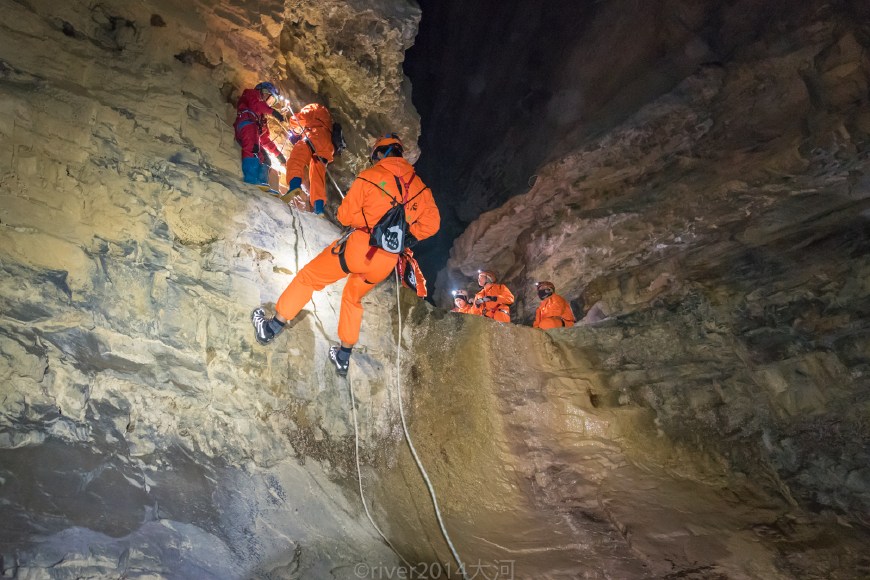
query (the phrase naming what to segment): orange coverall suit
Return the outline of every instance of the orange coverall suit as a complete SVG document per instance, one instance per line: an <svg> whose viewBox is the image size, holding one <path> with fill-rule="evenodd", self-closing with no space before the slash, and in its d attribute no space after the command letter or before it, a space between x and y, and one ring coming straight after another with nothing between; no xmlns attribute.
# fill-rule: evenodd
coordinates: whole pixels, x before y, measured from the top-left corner
<svg viewBox="0 0 870 580"><path fill-rule="evenodd" d="M301 129L305 138L301 139L293 146L286 164L286 177L288 182L295 177L302 178L305 166L309 167L309 186L310 202L313 207L316 200L326 201L326 165L334 160L334 148L332 142L332 131L333 123L331 115L326 107L316 103L304 106L296 115L294 120L292 114L289 118L292 130ZM315 148L313 153L311 147Z"/></svg>
<svg viewBox="0 0 870 580"><path fill-rule="evenodd" d="M491 283L487 283L475 296L474 303L485 297L496 297L497 300L484 302L479 306L474 305L474 309L471 313L488 317L500 322L510 322L510 316L509 305L514 302L514 297L510 290L503 284Z"/></svg>
<svg viewBox="0 0 870 580"><path fill-rule="evenodd" d="M288 320L293 319L310 299L314 290L320 290L346 276L347 280L342 296L338 328L339 339L350 346L358 342L363 312L361 300L364 295L386 278L396 266L399 256L369 245L370 234L363 230L376 224L392 205L391 197L401 201L403 193L397 186L395 175L405 182L413 177L408 189L411 200L405 208L410 233L420 241L435 234L440 226L440 214L429 189L414 172L413 166L402 157L389 157L379 161L372 167L361 172L348 191L337 211L337 218L343 225L356 228L346 241L343 254L339 255L335 242L304 266L276 302L276 311ZM374 184L381 185L388 194Z"/></svg>
<svg viewBox="0 0 870 580"><path fill-rule="evenodd" d="M553 294L542 301L537 309L533 328L547 329L573 326L575 322L575 318L569 304L566 300L557 294Z"/></svg>
<svg viewBox="0 0 870 580"><path fill-rule="evenodd" d="M466 305L462 307L454 307L450 312L455 312L467 314L478 314L474 310L474 306L470 303L466 303Z"/></svg>

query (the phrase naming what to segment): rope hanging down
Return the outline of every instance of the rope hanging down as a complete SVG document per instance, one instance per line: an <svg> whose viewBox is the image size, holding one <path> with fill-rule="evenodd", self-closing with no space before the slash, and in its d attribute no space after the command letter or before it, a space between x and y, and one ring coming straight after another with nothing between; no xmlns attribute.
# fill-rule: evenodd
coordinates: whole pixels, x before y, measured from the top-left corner
<svg viewBox="0 0 870 580"><path fill-rule="evenodd" d="M410 570L414 567L404 558L387 538L375 522L370 512L366 502L363 490L362 478L359 455L359 436L356 406L356 400L352 381L347 380L351 398L351 405L355 438L355 458L358 477L359 489L361 500L367 517L374 528L385 542L392 550L405 564Z"/></svg>
<svg viewBox="0 0 870 580"><path fill-rule="evenodd" d="M396 365L396 387L399 404L400 416L405 438L416 464L422 475L430 495L441 532L455 560L464 579L468 580L465 568L451 540L444 524L433 486L412 442L407 426L403 409L401 385L401 363L400 354L401 350L402 322L400 296L400 281L396 270L395 274L398 318L398 331Z"/></svg>

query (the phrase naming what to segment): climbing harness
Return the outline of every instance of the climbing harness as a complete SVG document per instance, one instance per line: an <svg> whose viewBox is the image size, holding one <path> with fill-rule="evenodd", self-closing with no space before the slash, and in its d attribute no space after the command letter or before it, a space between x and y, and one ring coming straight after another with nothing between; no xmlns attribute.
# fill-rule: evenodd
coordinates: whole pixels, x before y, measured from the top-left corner
<svg viewBox="0 0 870 580"><path fill-rule="evenodd" d="M398 322L398 330L396 360L396 389L399 403L400 417L406 441L424 480L430 495L441 532L455 560L464 579L468 580L465 567L457 552L447 531L442 517L433 486L412 442L406 423L403 408L401 385L401 361L400 357L401 349L402 323L400 294L400 282L397 270L395 277L396 283Z"/></svg>
<svg viewBox="0 0 870 580"><path fill-rule="evenodd" d="M357 229L351 227L334 243L330 253L337 256L339 260L339 264L342 270L346 274L350 274L351 272L346 262L345 253L347 241L351 234Z"/></svg>

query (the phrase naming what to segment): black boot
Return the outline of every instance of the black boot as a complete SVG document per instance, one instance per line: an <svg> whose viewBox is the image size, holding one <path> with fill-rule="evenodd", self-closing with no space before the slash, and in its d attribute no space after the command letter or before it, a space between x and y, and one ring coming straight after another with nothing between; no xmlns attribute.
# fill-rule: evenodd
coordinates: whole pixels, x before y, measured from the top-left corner
<svg viewBox="0 0 870 580"><path fill-rule="evenodd" d="M284 324L279 321L274 317L267 318L265 312L262 308L257 308L252 311L251 319L255 332L255 337L258 343L265 345L271 342L284 328Z"/></svg>
<svg viewBox="0 0 870 580"><path fill-rule="evenodd" d="M337 371L337 374L342 377L346 377L348 372L351 349L348 349L335 345L330 347L329 354L329 358L335 366Z"/></svg>

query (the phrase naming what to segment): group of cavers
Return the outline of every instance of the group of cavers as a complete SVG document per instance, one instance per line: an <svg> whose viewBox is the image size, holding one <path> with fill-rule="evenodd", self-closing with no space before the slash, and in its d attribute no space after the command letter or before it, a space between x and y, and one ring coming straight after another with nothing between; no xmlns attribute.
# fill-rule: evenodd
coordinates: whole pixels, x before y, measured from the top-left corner
<svg viewBox="0 0 870 580"><path fill-rule="evenodd" d="M340 376L346 376L353 347L358 342L363 313L362 298L395 270L404 284L416 290L419 296L426 296L425 282L410 248L419 241L434 235L440 227L440 214L431 192L404 157L404 145L397 134L389 133L375 140L369 156L372 165L357 175L336 211L336 218L345 228L343 234L300 270L275 303L275 313L269 317L263 307L254 308L251 317L256 340L263 345L271 343L301 311L315 292L345 277L338 323L339 344L330 347L328 357ZM345 145L341 130L325 106L313 102L295 113L272 83L263 82L243 91L238 101L234 127L236 140L241 147L241 162L244 181L276 195L283 201L297 208L302 202L317 215L323 215L326 198L327 166ZM510 322L509 306L515 298L503 284L497 284L493 272L485 271L478 276L481 289L472 302L464 292L455 292L456 311L484 316L503 322ZM550 282L538 282L538 293L542 300L533 326L543 329L574 325L574 317L566 301L556 294ZM292 147L287 158L270 137L268 117L274 118L283 128ZM270 156L285 167L287 188L271 186L278 181ZM308 204L304 201L303 179L306 166L308 181Z"/></svg>
<svg viewBox="0 0 870 580"><path fill-rule="evenodd" d="M453 291L454 307L451 312L483 316L501 322L510 322L510 306L514 301L514 295L505 285L497 282L495 272L485 270L478 273L478 284L481 290L476 293L473 299L469 299L469 294L464 290ZM575 322L574 314L568 302L561 296L555 293L555 285L549 281L538 281L536 285L537 294L541 302L537 308L533 328L548 329L573 326Z"/></svg>
<svg viewBox="0 0 870 580"><path fill-rule="evenodd" d="M308 167L309 200L315 214L323 215L326 196L326 168L345 145L339 124L333 122L331 114L325 106L315 103L309 104L296 113L291 110L289 117L275 106L286 102L272 83L263 82L250 89L244 90L237 102L237 114L234 124L235 138L241 149L243 180L279 195L287 204L302 201L303 193L302 185L305 168ZM271 138L267 117L272 116L286 132L287 140L292 146L289 157L285 156ZM281 164L285 166L288 186L286 193L270 186L270 174L275 177L278 172L272 172L272 162L269 153Z"/></svg>

